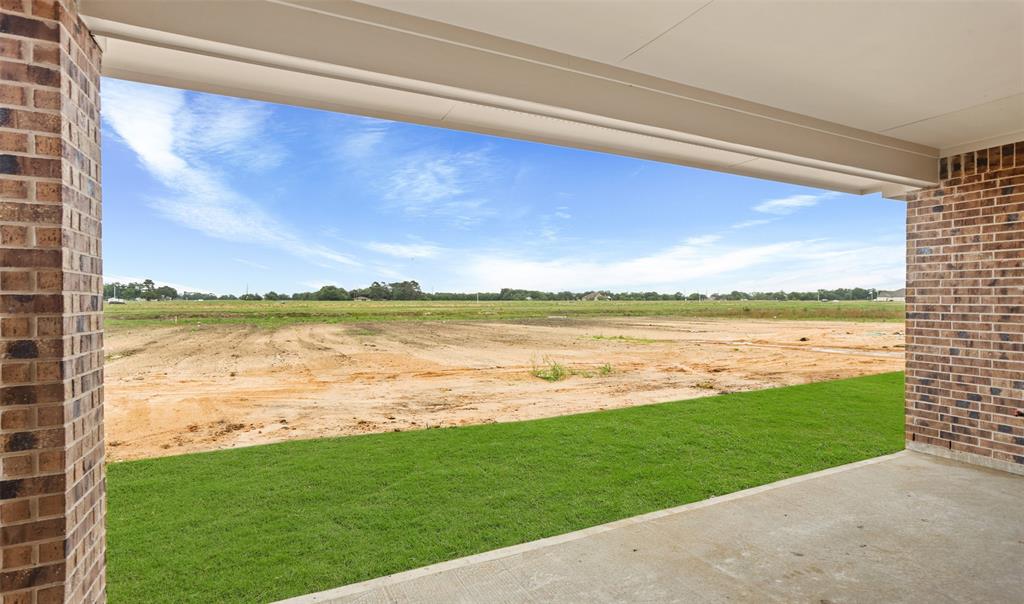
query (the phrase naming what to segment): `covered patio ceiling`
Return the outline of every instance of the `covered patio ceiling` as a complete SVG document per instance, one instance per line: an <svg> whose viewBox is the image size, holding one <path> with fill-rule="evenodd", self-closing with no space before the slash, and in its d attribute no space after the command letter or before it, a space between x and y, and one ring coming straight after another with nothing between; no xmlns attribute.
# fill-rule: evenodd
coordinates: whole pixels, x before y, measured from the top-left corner
<svg viewBox="0 0 1024 604"><path fill-rule="evenodd" d="M881 192L891 197L936 182L938 156L1024 138L1024 3L1012 1L966 2L780 2L607 0L591 2L572 0L369 0L369 4L335 0L185 1L82 0L82 14L104 48L104 73L113 77L577 147L857 193Z"/></svg>

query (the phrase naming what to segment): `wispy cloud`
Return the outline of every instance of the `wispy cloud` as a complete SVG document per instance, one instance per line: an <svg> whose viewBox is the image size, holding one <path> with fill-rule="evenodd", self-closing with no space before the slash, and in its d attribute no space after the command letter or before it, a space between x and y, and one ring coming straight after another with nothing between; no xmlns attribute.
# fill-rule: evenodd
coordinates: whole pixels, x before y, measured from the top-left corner
<svg viewBox="0 0 1024 604"><path fill-rule="evenodd" d="M376 242L366 244L367 249L383 254L399 258L415 259L424 258L433 258L439 255L442 250L439 246L421 243L413 244L403 244Z"/></svg>
<svg viewBox="0 0 1024 604"><path fill-rule="evenodd" d="M419 152L402 157L383 183L385 199L406 214L414 217L433 216L451 218L459 225L468 226L493 213L486 198L479 193L480 186L490 173L491 161L486 151L453 152L434 149Z"/></svg>
<svg viewBox="0 0 1024 604"><path fill-rule="evenodd" d="M802 242L794 241L746 248L730 249L713 246L713 236L691 238L686 242L648 255L604 262L582 257L567 257L545 260L526 259L508 255L483 255L469 258L464 270L464 280L482 288L521 287L553 290L602 287L626 288L635 287L657 287L682 288L693 285L697 279L731 272L761 264L798 249Z"/></svg>
<svg viewBox="0 0 1024 604"><path fill-rule="evenodd" d="M562 239L562 233L568 221L572 219L572 215L568 210L568 206L557 206L552 212L539 214L539 235L542 240L549 243L553 243Z"/></svg>
<svg viewBox="0 0 1024 604"><path fill-rule="evenodd" d="M802 246L794 253L780 259L779 263L767 270L745 275L736 280L736 288L748 291L795 290L807 291L819 288L831 288L856 286L890 288L900 287L905 281L905 246L900 245L854 242L811 241Z"/></svg>
<svg viewBox="0 0 1024 604"><path fill-rule="evenodd" d="M338 147L344 159L353 160L364 160L372 156L384 142L390 123L370 118L358 118L357 125L341 137Z"/></svg>
<svg viewBox="0 0 1024 604"><path fill-rule="evenodd" d="M267 103L207 95L197 95L187 102L187 111L180 111L176 113L177 142L181 153L191 156L213 157L228 162L234 167L254 171L277 167L285 159L286 150L265 134L268 123L272 116L272 109Z"/></svg>
<svg viewBox="0 0 1024 604"><path fill-rule="evenodd" d="M819 202L832 196L830 193L812 195L810 194L800 194L782 198L768 200L756 205L753 209L759 212L778 215L786 215L791 214L803 208L817 205Z"/></svg>
<svg viewBox="0 0 1024 604"><path fill-rule="evenodd" d="M308 242L249 198L235 190L223 175L205 160L211 153L252 168L261 165L251 159L265 148L270 157L281 152L262 136L269 114L267 108L243 101L205 97L197 103L190 102L184 91L106 79L103 90L104 118L119 138L137 154L143 166L168 189L171 194L151 200L152 207L169 219L214 238L273 247L322 265L359 265L352 258L328 247ZM261 160L279 162L279 158Z"/></svg>
<svg viewBox="0 0 1024 604"><path fill-rule="evenodd" d="M448 271L464 291L497 289L504 287L550 290L574 289L654 289L660 291L689 291L720 288L768 291L781 289L808 289L851 285L882 286L900 282L904 270L901 248L853 243L839 243L820 240L793 240L753 246L729 245L716 235L690 237L683 243L644 255L601 261L588 255L538 259L507 251L469 251L459 254L460 262Z"/></svg>
<svg viewBox="0 0 1024 604"><path fill-rule="evenodd" d="M686 239L686 245L691 246L703 246L712 244L722 239L722 236L717 234L709 234L705 235L697 236Z"/></svg>
<svg viewBox="0 0 1024 604"><path fill-rule="evenodd" d="M751 220L743 221L730 226L731 229L744 229L753 227L770 223L777 219L753 219Z"/></svg>
<svg viewBox="0 0 1024 604"><path fill-rule="evenodd" d="M336 144L338 156L346 166L374 189L382 209L412 218L435 218L458 227L469 227L497 214L490 201L497 171L489 147L455 150L438 146L404 134L408 129L395 128L387 122L361 118L354 122L346 122L346 132Z"/></svg>

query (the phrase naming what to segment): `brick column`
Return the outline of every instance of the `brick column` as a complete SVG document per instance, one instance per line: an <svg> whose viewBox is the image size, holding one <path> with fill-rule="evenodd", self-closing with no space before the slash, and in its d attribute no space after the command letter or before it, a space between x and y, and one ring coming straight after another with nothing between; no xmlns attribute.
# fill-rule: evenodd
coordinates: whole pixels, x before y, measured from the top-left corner
<svg viewBox="0 0 1024 604"><path fill-rule="evenodd" d="M3 603L90 602L105 600L105 492L103 458L101 267L100 223L99 49L77 14L76 0L0 0L0 260L0 494L0 591Z"/></svg>
<svg viewBox="0 0 1024 604"><path fill-rule="evenodd" d="M908 447L1024 475L1024 358L1024 141L940 159L940 186L908 195L907 294L906 438Z"/></svg>

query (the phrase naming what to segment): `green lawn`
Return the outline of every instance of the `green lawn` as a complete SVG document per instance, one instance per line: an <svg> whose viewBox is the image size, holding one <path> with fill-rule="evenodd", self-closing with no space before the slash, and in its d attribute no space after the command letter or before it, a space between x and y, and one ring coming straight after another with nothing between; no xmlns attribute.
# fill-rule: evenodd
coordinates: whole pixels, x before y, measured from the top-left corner
<svg viewBox="0 0 1024 604"><path fill-rule="evenodd" d="M900 450L903 446L903 374L889 374L525 422L316 440L116 464L108 467L109 512L108 583L110 602L262 602L325 589L394 572L587 527Z"/></svg>
<svg viewBox="0 0 1024 604"><path fill-rule="evenodd" d="M123 305L106 305L105 310L106 326L113 329L179 325L202 325L228 323L275 327L296 323L326 323L404 320L498 320L543 319L550 317L575 318L644 316L649 317L846 320L903 322L905 315L904 303L863 301L839 302L708 301L702 302L672 301L603 301L585 302L571 301L451 302L426 301L349 302L291 301L282 302L252 301L167 301L163 302L134 302Z"/></svg>

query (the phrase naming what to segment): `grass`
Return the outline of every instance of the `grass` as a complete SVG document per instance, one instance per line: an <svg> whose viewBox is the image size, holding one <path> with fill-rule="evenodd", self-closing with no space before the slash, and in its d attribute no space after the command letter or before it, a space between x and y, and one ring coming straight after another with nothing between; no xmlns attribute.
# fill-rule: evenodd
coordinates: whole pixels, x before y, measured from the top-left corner
<svg viewBox="0 0 1024 604"><path fill-rule="evenodd" d="M312 592L462 556L571 531L900 450L903 445L902 373L890 374L524 422L304 441L115 464L108 467L108 587L110 602L261 602Z"/></svg>
<svg viewBox="0 0 1024 604"><path fill-rule="evenodd" d="M546 358L542 366L534 365L531 375L550 382L556 382L575 375L586 378L601 377L606 377L614 373L614 369L610 363L606 363L597 367L594 371L579 368L569 367L557 362Z"/></svg>
<svg viewBox="0 0 1024 604"><path fill-rule="evenodd" d="M621 302L617 301L573 302L520 301L516 302L323 302L299 301L274 302L236 301L168 301L164 302L134 302L123 305L109 305L105 307L106 326L111 329L190 325L235 324L275 327L298 323L353 323L400 320L431 321L456 320L511 320L561 318L574 319L641 316L648 317L790 319L899 322L904 320L904 304L898 303L864 301L839 303L750 301L739 302L717 301L692 302L682 301Z"/></svg>
<svg viewBox="0 0 1024 604"><path fill-rule="evenodd" d="M556 382L567 378L575 373L570 369L555 361L549 360L545 360L545 364L541 366L534 366L531 372L532 375L541 379L551 382Z"/></svg>

